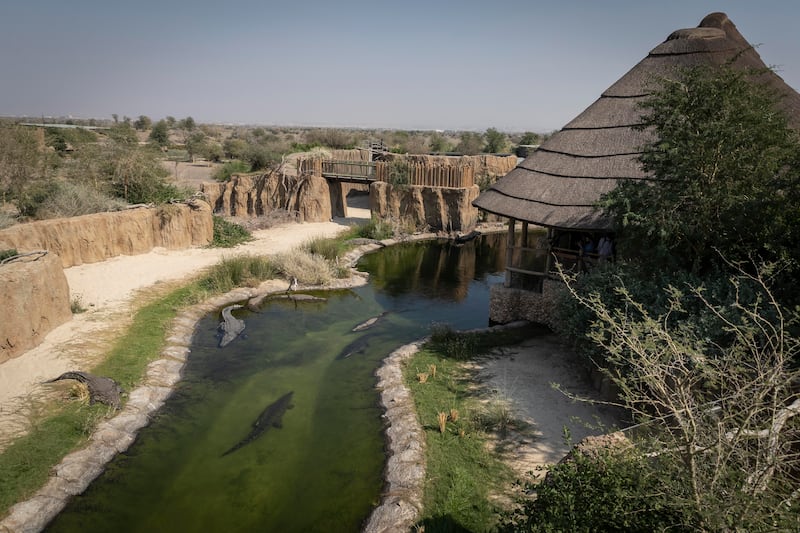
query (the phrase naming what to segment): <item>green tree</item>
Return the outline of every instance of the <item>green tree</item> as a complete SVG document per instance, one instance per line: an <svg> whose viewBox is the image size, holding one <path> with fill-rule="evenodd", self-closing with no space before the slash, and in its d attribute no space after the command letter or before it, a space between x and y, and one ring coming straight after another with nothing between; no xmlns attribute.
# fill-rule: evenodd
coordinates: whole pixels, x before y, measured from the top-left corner
<svg viewBox="0 0 800 533"><path fill-rule="evenodd" d="M189 116L179 121L178 128L184 130L188 132L192 132L196 128L196 124L194 120L191 116Z"/></svg>
<svg viewBox="0 0 800 533"><path fill-rule="evenodd" d="M135 131L129 122L122 121L113 125L106 131L109 138L118 143L134 144L138 142L138 138Z"/></svg>
<svg viewBox="0 0 800 533"><path fill-rule="evenodd" d="M166 147L169 143L169 127L166 120L160 120L153 126L149 136L150 141L156 144L161 147Z"/></svg>
<svg viewBox="0 0 800 533"><path fill-rule="evenodd" d="M731 262L755 256L771 261L785 256L800 260L797 243L800 236L800 144L797 133L788 126L786 116L777 109L778 97L767 85L755 82L758 73L746 72L729 67L718 68L696 67L685 71L678 79L664 80L662 88L643 104L646 128L652 129L655 138L641 157L643 167L655 181L624 181L603 199L602 206L616 220L621 250L629 256L639 255L654 263L689 268L696 272L705 272L723 256Z"/></svg>
<svg viewBox="0 0 800 533"><path fill-rule="evenodd" d="M245 140L240 138L230 137L223 142L223 151L226 158L233 159L237 159L241 160L245 159L246 153L248 148L248 144Z"/></svg>
<svg viewBox="0 0 800 533"><path fill-rule="evenodd" d="M204 133L200 131L195 131L188 136L185 143L186 149L191 160L194 161L195 156L202 153L206 150L206 137Z"/></svg>
<svg viewBox="0 0 800 533"><path fill-rule="evenodd" d="M452 148L445 138L442 134L438 132L434 132L431 136L429 142L431 152L440 153L449 152Z"/></svg>
<svg viewBox="0 0 800 533"><path fill-rule="evenodd" d="M503 133L494 128L490 128L485 131L484 137L486 141L486 145L484 151L488 153L502 153L507 151L508 140L506 134Z"/></svg>
<svg viewBox="0 0 800 533"><path fill-rule="evenodd" d="M482 134L474 132L462 132L460 135L460 142L455 148L456 152L466 155L475 155L481 153L484 145L484 138Z"/></svg>
<svg viewBox="0 0 800 533"><path fill-rule="evenodd" d="M539 145L541 142L541 137L539 134L531 132L525 132L520 139L514 151L518 157L527 157L532 150L526 147Z"/></svg>
<svg viewBox="0 0 800 533"><path fill-rule="evenodd" d="M140 115L134 123L134 128L140 131L145 131L151 128L152 124L152 120L148 116L144 115Z"/></svg>
<svg viewBox="0 0 800 533"><path fill-rule="evenodd" d="M3 201L12 200L22 202L30 189L33 185L49 180L52 176L53 163L49 159L43 148L39 132L33 128L12 125L0 127L0 189Z"/></svg>

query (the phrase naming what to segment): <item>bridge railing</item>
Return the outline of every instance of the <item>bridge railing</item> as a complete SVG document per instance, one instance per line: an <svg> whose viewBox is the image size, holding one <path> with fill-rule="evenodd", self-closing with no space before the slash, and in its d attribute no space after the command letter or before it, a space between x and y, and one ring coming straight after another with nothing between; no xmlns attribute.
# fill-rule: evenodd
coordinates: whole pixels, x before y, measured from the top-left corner
<svg viewBox="0 0 800 533"><path fill-rule="evenodd" d="M355 179L361 179L371 181L375 181L376 167L376 163L370 162L326 160L322 160L322 165L321 172L323 177L333 177Z"/></svg>
<svg viewBox="0 0 800 533"><path fill-rule="evenodd" d="M298 161L298 172L329 178L362 181L380 181L418 186L457 188L466 188L474 185L474 167L467 165L452 166L415 162L380 162L310 159Z"/></svg>
<svg viewBox="0 0 800 533"><path fill-rule="evenodd" d="M466 188L474 185L474 168L469 165L451 166L421 163L407 163L394 170L406 175L404 180L408 185L433 187ZM395 180L390 179L390 163L377 162L376 174L377 180L390 182Z"/></svg>

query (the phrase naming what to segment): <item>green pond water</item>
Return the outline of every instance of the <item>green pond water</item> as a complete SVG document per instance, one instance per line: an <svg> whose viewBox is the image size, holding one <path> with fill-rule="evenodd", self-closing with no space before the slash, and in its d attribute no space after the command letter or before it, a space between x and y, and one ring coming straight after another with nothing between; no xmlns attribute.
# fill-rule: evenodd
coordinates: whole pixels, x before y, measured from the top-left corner
<svg viewBox="0 0 800 533"><path fill-rule="evenodd" d="M257 314L241 310L233 313L247 322L244 335L225 348L217 348L218 312L205 318L198 325L184 376L175 391L126 453L119 454L83 495L77 496L47 528L53 532L200 531L357 531L380 499L385 458L382 411L379 407L374 374L382 359L399 346L428 334L432 322L447 323L458 329L487 326L489 285L502 279L505 235L485 236L459 248L448 242L402 244L364 257L358 267L370 273L370 285L352 290L314 293L328 299L320 303L266 302ZM266 408L291 392L291 408L280 414L280 428L265 421L266 431L229 454L224 454L250 434L254 423ZM350 332L354 326L383 312L388 312L373 328L357 333Z"/></svg>

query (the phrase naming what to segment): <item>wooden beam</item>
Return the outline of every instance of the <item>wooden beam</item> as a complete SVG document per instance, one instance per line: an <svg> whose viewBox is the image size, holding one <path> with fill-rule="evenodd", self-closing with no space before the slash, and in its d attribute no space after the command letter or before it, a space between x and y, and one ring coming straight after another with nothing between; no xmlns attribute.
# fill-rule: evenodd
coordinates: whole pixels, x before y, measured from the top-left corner
<svg viewBox="0 0 800 533"><path fill-rule="evenodd" d="M505 282L504 287L510 287L511 283L511 270L508 268L512 266L515 238L515 227L516 219L510 218L508 222L507 247L506 260Z"/></svg>

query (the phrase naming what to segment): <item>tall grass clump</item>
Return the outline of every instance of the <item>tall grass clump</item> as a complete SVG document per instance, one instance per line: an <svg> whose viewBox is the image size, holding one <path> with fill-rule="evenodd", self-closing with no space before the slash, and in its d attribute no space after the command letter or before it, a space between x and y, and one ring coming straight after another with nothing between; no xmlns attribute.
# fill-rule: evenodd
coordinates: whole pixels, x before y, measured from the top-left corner
<svg viewBox="0 0 800 533"><path fill-rule="evenodd" d="M35 214L36 219L45 219L71 217L95 213L117 211L124 209L127 203L121 199L106 194L87 184L67 181L59 183L52 191L50 195L43 199L42 203L37 206Z"/></svg>
<svg viewBox="0 0 800 533"><path fill-rule="evenodd" d="M240 225L230 222L219 216L213 216L213 239L210 247L230 248L242 243L247 242L253 239L252 234L246 229Z"/></svg>
<svg viewBox="0 0 800 533"><path fill-rule="evenodd" d="M297 249L292 251L274 256L273 263L275 267L286 279L290 279L295 276L301 284L308 285L323 285L328 283L336 277L337 273L335 265L320 255L310 253L301 249Z"/></svg>
<svg viewBox="0 0 800 533"><path fill-rule="evenodd" d="M213 293L224 293L241 286L256 286L265 280L274 278L278 276L279 270L268 257L259 256L243 255L229 258L224 258L210 269L200 281L200 285L205 289Z"/></svg>
<svg viewBox="0 0 800 533"><path fill-rule="evenodd" d="M391 221L373 217L370 221L358 226L354 226L349 235L350 238L365 238L378 240L382 240L390 238L394 236L394 227Z"/></svg>
<svg viewBox="0 0 800 533"><path fill-rule="evenodd" d="M329 261L336 261L349 248L343 239L337 238L316 237L304 243L300 248L305 251L313 255L318 255L323 257Z"/></svg>

